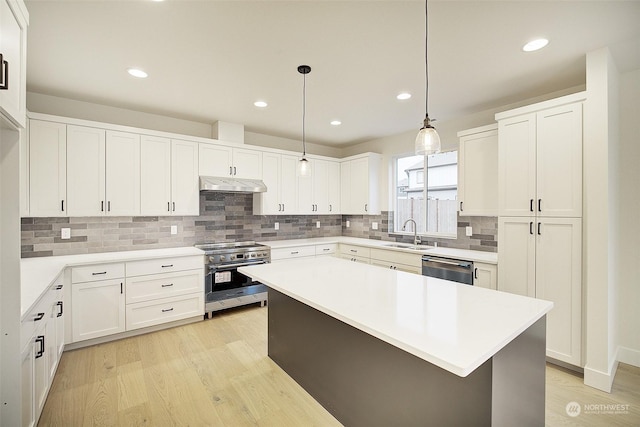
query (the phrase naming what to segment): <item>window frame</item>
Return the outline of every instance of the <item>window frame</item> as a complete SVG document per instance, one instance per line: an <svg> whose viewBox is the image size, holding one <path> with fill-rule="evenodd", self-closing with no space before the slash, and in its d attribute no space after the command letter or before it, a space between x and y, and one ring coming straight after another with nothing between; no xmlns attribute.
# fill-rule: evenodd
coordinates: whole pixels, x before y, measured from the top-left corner
<svg viewBox="0 0 640 427"><path fill-rule="evenodd" d="M392 203L393 209L392 213L393 231L389 231L389 234L401 236L413 236L414 232L397 230L395 229L401 226L397 220L396 214L398 210L398 159L406 157L416 156L413 152L391 156L392 165L391 169L392 173L390 186L391 190ZM457 226L455 233L435 232L416 233L421 237L447 239L457 239ZM423 168L424 179L423 200L425 213L427 212L428 190L428 156L424 156L426 157ZM459 153L457 149L442 151L441 153L451 152L455 151ZM459 182L456 186L456 201L458 195L457 191L459 187ZM456 161L456 166L459 166L459 161ZM456 210L456 222L458 214Z"/></svg>

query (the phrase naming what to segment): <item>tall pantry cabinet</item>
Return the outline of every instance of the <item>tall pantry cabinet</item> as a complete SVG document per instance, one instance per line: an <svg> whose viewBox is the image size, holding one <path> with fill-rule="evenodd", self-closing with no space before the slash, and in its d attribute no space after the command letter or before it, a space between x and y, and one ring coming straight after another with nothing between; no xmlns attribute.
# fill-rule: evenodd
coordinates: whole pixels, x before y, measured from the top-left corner
<svg viewBox="0 0 640 427"><path fill-rule="evenodd" d="M581 326L582 306L582 107L586 93L580 93L497 114L498 128L498 202L499 208L498 231L498 255L500 262L497 289L552 301L555 307L547 316L547 357L578 366L582 365L582 330Z"/></svg>

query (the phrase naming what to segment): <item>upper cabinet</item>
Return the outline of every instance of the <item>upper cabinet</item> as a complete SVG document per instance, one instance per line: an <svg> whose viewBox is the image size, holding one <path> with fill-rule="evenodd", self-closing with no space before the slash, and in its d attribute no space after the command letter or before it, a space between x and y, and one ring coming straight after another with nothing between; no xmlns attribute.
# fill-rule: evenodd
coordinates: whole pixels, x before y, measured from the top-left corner
<svg viewBox="0 0 640 427"><path fill-rule="evenodd" d="M340 207L339 203L340 195L340 187L339 183L340 171L340 164L336 162L319 159L309 159L312 174L310 176L298 177L298 213L303 214L340 214ZM337 177L337 186L336 183L336 175ZM334 174L333 178L330 174Z"/></svg>
<svg viewBox="0 0 640 427"><path fill-rule="evenodd" d="M26 125L26 49L28 14L23 1L0 0L0 113L6 117L17 126L23 129Z"/></svg>
<svg viewBox="0 0 640 427"><path fill-rule="evenodd" d="M540 111L523 108L502 113L496 115L499 128L499 216L510 216L580 217L582 213L582 103L577 96L560 98L567 103L554 106L552 101L540 104ZM566 100L578 99L572 103Z"/></svg>
<svg viewBox="0 0 640 427"><path fill-rule="evenodd" d="M297 168L298 160L296 156L274 153L265 152L262 157L263 181L268 189L265 193L254 193L254 214L261 215L277 215L292 214L296 213L298 206L298 191Z"/></svg>
<svg viewBox="0 0 640 427"><path fill-rule="evenodd" d="M141 196L141 215L199 215L198 154L198 144L190 141L172 140L166 138L143 135L141 139L141 176L140 180Z"/></svg>
<svg viewBox="0 0 640 427"><path fill-rule="evenodd" d="M30 215L36 217L47 217L66 216L68 207L66 189L66 152L67 128L65 124L31 119L29 123L29 203Z"/></svg>
<svg viewBox="0 0 640 427"><path fill-rule="evenodd" d="M369 215L380 213L379 198L378 194L381 158L379 154L371 153L367 153L362 155L353 156L341 161L341 204L340 209L342 214Z"/></svg>
<svg viewBox="0 0 640 427"><path fill-rule="evenodd" d="M212 144L200 143L199 152L199 175L204 176L229 177L255 179L262 179L262 157L263 153L261 151L242 148L238 148Z"/></svg>
<svg viewBox="0 0 640 427"><path fill-rule="evenodd" d="M68 204L67 215L72 216L100 216L105 214L107 208L105 204L105 130L80 126L67 125L67 188Z"/></svg>
<svg viewBox="0 0 640 427"><path fill-rule="evenodd" d="M458 137L460 138L459 149L458 185L459 211L460 216L498 216L498 134L497 125L491 125L459 132Z"/></svg>

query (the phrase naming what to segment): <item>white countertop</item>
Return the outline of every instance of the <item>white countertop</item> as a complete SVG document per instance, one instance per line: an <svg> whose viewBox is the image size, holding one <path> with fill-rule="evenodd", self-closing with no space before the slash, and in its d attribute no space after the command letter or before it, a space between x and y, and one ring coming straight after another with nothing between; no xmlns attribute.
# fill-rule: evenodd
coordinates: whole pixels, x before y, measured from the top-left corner
<svg viewBox="0 0 640 427"><path fill-rule="evenodd" d="M425 246L429 250L414 250L406 248L400 248L387 246L395 242L342 236L284 240L259 242L262 244L270 246L272 249L333 243L341 243L380 249L397 251L402 252L427 255L440 256L490 264L498 264L498 258L497 253L480 251L440 247Z"/></svg>
<svg viewBox="0 0 640 427"><path fill-rule="evenodd" d="M467 376L540 318L552 309L552 302L516 295L344 260L334 257L289 259L286 263L276 263L240 268L239 271L268 286L329 315L459 376Z"/></svg>
<svg viewBox="0 0 640 427"><path fill-rule="evenodd" d="M142 259L204 255L203 251L194 247L183 247L179 248L173 248L115 252L34 258L21 259L21 317L25 316L41 296L46 288L53 283L66 267L87 264L95 264L117 262L123 262Z"/></svg>

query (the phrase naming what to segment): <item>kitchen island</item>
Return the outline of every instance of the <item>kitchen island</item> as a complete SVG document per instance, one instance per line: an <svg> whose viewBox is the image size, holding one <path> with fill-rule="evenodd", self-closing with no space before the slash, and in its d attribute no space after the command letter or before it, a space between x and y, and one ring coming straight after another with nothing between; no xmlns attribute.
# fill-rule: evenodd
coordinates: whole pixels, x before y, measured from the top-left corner
<svg viewBox="0 0 640 427"><path fill-rule="evenodd" d="M553 304L549 302L347 261L332 257L295 259L289 262L243 267L239 271L269 286L268 355L339 420L347 426L430 425L543 425L545 389L545 318Z"/></svg>

